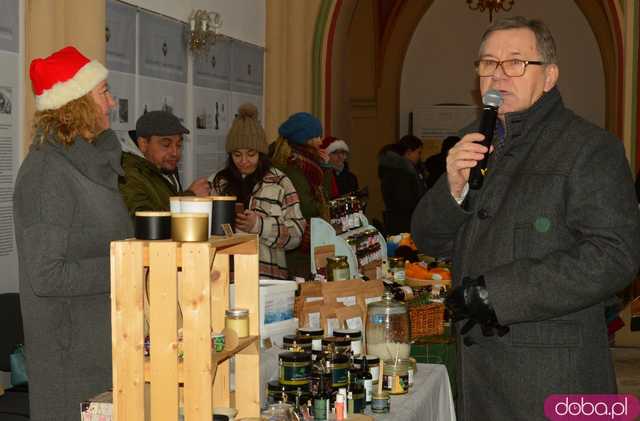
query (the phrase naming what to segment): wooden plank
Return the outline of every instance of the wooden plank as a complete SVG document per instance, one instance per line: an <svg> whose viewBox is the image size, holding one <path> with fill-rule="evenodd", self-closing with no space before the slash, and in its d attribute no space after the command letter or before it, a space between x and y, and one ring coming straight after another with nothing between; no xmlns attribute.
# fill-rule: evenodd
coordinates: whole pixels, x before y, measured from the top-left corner
<svg viewBox="0 0 640 421"><path fill-rule="evenodd" d="M253 234L237 234L232 237L211 237L208 244L226 254L253 254L253 245L248 246L245 244L249 243L257 237ZM148 244L153 243L171 242L168 240L159 240L155 241L144 242L145 246L144 251L144 265L149 266L148 248ZM178 247L176 257L176 267L182 267L182 256L181 243L177 243ZM128 242L136 242L140 240L125 240Z"/></svg>
<svg viewBox="0 0 640 421"><path fill-rule="evenodd" d="M154 242L149 244L149 276L150 328L151 349L150 364L150 377L151 419L155 421L175 421L178 417L178 363L177 316L176 311L170 311L177 307L177 285L176 242Z"/></svg>
<svg viewBox="0 0 640 421"><path fill-rule="evenodd" d="M184 369L184 403L185 421L199 421L212 419L212 393L213 375L211 353L211 307L209 260L210 243L182 243L183 272L183 323Z"/></svg>
<svg viewBox="0 0 640 421"><path fill-rule="evenodd" d="M256 367L259 371L260 363L259 342L256 342L236 356L235 371L236 387L241 393L236 395L236 406L239 418L246 417L258 417L260 410L260 376L256 374ZM255 241L252 255L234 255L235 302L237 307L250 309L249 317L250 321L250 335L259 335L259 266L258 243Z"/></svg>
<svg viewBox="0 0 640 421"><path fill-rule="evenodd" d="M143 243L130 241L111 242L111 297L113 392L114 418L120 421L139 421L145 419L144 415L143 343L144 339L143 290Z"/></svg>
<svg viewBox="0 0 640 421"><path fill-rule="evenodd" d="M212 287L211 294L212 298L211 317L212 328L214 333L219 333L224 329L225 323L225 311L229 306L229 255L218 253L218 248L216 250L211 273ZM212 394L212 399L215 407L229 407L230 377L230 368L228 362L223 362L217 366Z"/></svg>

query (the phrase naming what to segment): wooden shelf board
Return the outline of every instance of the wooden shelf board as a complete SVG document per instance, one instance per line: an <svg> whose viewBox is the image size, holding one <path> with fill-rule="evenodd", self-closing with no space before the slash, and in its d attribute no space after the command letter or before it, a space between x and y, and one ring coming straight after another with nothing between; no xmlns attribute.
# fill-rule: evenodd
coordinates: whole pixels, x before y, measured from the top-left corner
<svg viewBox="0 0 640 421"><path fill-rule="evenodd" d="M225 350L221 352L216 352L212 350L212 367L214 367L228 359L240 353L251 345L259 342L259 336L250 336L246 338L239 339L239 344L234 348L230 350ZM150 383L151 377L150 357L144 357L144 378L145 382ZM179 361L178 366L178 382L183 383L184 376L183 363Z"/></svg>
<svg viewBox="0 0 640 421"><path fill-rule="evenodd" d="M207 243L218 253L232 255L255 255L258 248L256 235L252 234L237 234L232 237L212 236ZM140 242L144 243L143 250L143 266L149 266L149 250L148 245L153 242L171 242L171 240L148 240L128 239L127 242ZM177 246L176 257L176 267L182 267L182 250L181 246L182 242L176 242ZM207 242L200 242L200 244L206 244Z"/></svg>

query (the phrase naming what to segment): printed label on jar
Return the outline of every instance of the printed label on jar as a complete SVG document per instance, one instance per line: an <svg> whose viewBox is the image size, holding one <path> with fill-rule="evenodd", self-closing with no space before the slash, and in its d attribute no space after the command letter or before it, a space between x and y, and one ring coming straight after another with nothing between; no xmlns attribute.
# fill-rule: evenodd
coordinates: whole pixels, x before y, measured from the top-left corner
<svg viewBox="0 0 640 421"><path fill-rule="evenodd" d="M383 375L383 387L385 390L389 390L391 394L403 394L407 392L409 384L408 374L403 375Z"/></svg>
<svg viewBox="0 0 640 421"><path fill-rule="evenodd" d="M340 269L334 269L333 272L333 281L349 280L350 278L350 269L348 268L344 268Z"/></svg>
<svg viewBox="0 0 640 421"><path fill-rule="evenodd" d="M409 386L413 386L414 382L414 373L413 369L409 369L408 372L408 384Z"/></svg>
<svg viewBox="0 0 640 421"><path fill-rule="evenodd" d="M398 282L399 283L404 283L405 279L405 270L403 269L394 269L393 271L393 275L394 281Z"/></svg>
<svg viewBox="0 0 640 421"><path fill-rule="evenodd" d="M308 365L300 366L290 366L280 365L280 378L279 380L281 384L295 385L308 384Z"/></svg>
<svg viewBox="0 0 640 421"><path fill-rule="evenodd" d="M370 379L366 379L365 381L364 379L365 399L367 403L370 403L372 400L373 382L374 381Z"/></svg>
<svg viewBox="0 0 640 421"><path fill-rule="evenodd" d="M313 339L312 342L312 350L315 351L322 351L322 339Z"/></svg>

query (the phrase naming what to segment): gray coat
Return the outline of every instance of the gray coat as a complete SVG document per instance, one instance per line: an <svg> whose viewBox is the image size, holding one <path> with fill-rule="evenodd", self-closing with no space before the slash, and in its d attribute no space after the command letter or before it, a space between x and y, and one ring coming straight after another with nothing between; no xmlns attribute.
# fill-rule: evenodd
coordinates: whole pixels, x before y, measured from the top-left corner
<svg viewBox="0 0 640 421"><path fill-rule="evenodd" d="M117 176L121 174L119 142L112 130L102 133L93 145L78 137L71 146L65 147L58 143L48 143L32 147L18 173L14 196L15 231L19 258L21 303L25 330L25 346L29 379L31 421L49 420L62 421L79 419L80 402L110 388L111 384L110 282L109 243L113 240L123 239L131 235L131 221L118 189Z"/></svg>
<svg viewBox="0 0 640 421"><path fill-rule="evenodd" d="M457 408L463 420L544 420L544 401L548 395L556 393L611 393L617 390L608 345L603 302L632 281L640 263L640 218L631 175L622 143L611 134L580 118L564 107L558 90L553 88L525 112L507 114L504 155L496 162L490 158L489 173L481 190L469 193L464 208L456 204L448 189L447 178L442 177L419 204L413 216L412 228L417 246L428 254L453 256L454 286L460 284L462 277L484 275L489 295L500 323L509 326L511 330L505 337L483 337L477 325L469 334L476 344L468 347L459 342L459 390L463 393Z"/></svg>

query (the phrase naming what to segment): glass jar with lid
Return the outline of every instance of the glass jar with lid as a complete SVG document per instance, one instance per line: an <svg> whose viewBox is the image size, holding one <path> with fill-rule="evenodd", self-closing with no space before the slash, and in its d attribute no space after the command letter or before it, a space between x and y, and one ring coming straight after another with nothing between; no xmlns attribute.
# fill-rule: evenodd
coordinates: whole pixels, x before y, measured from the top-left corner
<svg viewBox="0 0 640 421"><path fill-rule="evenodd" d="M405 285L405 268L404 259L401 257L389 257L389 270L395 282L401 285Z"/></svg>
<svg viewBox="0 0 640 421"><path fill-rule="evenodd" d="M249 310L242 308L232 308L225 311L225 328L233 330L237 334L238 338L244 338L249 336Z"/></svg>
<svg viewBox="0 0 640 421"><path fill-rule="evenodd" d="M409 336L409 321L408 310L406 304L393 299L393 294L386 290L381 301L370 303L367 307L367 323L366 327L367 349L368 354L373 354L384 360L409 357L410 349Z"/></svg>
<svg viewBox="0 0 640 421"><path fill-rule="evenodd" d="M327 274L327 279L329 282L336 281L349 280L351 277L349 265L347 258L347 256L336 256L334 257L328 257L327 260L326 272Z"/></svg>

